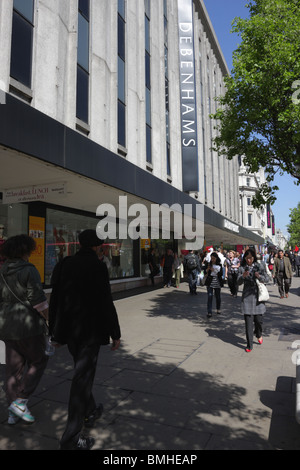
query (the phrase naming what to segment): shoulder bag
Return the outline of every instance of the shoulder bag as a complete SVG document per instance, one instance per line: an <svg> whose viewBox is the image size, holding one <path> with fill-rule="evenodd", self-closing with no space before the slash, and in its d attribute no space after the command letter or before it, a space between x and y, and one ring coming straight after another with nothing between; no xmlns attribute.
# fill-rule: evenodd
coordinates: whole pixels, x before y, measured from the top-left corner
<svg viewBox="0 0 300 470"><path fill-rule="evenodd" d="M49 328L47 322L43 316L34 308L29 304L29 305L22 301L12 290L6 281L2 273L1 272L1 276L4 283L8 289L13 295L17 300L19 302L27 308L39 316L44 322L47 331L49 331Z"/></svg>
<svg viewBox="0 0 300 470"><path fill-rule="evenodd" d="M266 286L257 279L256 278L256 282L258 287L258 301L261 302L265 302L269 300L269 294Z"/></svg>

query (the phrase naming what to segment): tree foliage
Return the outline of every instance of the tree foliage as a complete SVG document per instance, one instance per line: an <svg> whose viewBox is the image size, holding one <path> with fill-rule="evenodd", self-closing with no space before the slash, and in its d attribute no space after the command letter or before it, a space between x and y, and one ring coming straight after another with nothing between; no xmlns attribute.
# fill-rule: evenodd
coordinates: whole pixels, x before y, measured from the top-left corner
<svg viewBox="0 0 300 470"><path fill-rule="evenodd" d="M296 208L290 210L290 223L287 227L287 229L290 235L290 239L289 242L292 247L295 247L295 245L300 246L300 202L299 202Z"/></svg>
<svg viewBox="0 0 300 470"><path fill-rule="evenodd" d="M276 200L275 193L278 188L272 185L276 173L289 173L295 180L296 184L300 184L300 98L300 36L300 0L252 0L246 5L250 14L248 19L234 18L232 31L241 35L241 43L234 53L232 74L225 78L226 91L224 96L217 98L218 105L216 113L210 117L216 120L217 137L213 139L213 147L220 155L226 155L229 160L238 155L245 156L244 162L251 173L258 171L259 167L265 167L268 184L261 187L253 203L258 207L268 202L272 203Z"/></svg>

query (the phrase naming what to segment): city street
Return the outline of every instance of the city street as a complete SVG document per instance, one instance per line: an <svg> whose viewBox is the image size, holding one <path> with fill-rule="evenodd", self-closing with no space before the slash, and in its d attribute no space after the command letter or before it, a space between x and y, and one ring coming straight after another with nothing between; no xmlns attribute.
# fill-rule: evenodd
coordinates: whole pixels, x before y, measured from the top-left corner
<svg viewBox="0 0 300 470"><path fill-rule="evenodd" d="M198 288L198 296L190 296L185 282L178 288L146 288L140 293L121 298L122 294L114 294L122 332L122 345L118 351L112 352L108 346L101 349L94 389L96 401L104 404L104 414L90 433L97 440L93 450L168 450L181 452L185 450L300 450L300 427L295 418L295 387L296 367L292 362L293 342L300 339L300 278L294 277L289 298L279 299L277 286L269 285L270 296L264 321L263 344L255 342L252 353L245 353L245 338L244 321L240 312L241 292L236 299L231 297L227 286L222 289L222 314L206 319L206 291L204 287ZM14 426L7 425L7 407L3 390L0 395L0 450L56 450L66 422L68 396L72 375L72 364L66 347L62 347L50 358L47 370L29 406L36 419L35 425L27 425L20 421ZM5 367L0 365L2 387Z"/></svg>

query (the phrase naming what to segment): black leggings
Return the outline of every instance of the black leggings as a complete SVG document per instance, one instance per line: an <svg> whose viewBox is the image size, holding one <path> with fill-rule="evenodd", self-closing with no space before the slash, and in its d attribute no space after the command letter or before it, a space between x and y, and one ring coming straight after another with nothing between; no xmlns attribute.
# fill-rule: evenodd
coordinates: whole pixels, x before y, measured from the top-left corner
<svg viewBox="0 0 300 470"><path fill-rule="evenodd" d="M255 333L256 338L260 338L262 335L262 333L263 315L244 315L245 321L246 332L247 346L248 350L253 348L253 337ZM254 333L253 330L253 321L255 326L254 329Z"/></svg>

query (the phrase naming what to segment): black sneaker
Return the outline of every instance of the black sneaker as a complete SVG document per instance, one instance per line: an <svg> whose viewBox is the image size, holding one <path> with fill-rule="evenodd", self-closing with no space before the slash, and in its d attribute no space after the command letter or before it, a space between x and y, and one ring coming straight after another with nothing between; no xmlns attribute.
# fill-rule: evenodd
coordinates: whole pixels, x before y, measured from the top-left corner
<svg viewBox="0 0 300 470"><path fill-rule="evenodd" d="M84 426L88 428L94 427L93 426L96 420L100 418L103 412L104 408L102 404L99 404L93 412L89 416L84 419Z"/></svg>
<svg viewBox="0 0 300 470"><path fill-rule="evenodd" d="M90 437L86 437L82 435L80 435L77 440L78 441L71 441L71 442L60 445L60 450L90 450L93 446L96 440Z"/></svg>

